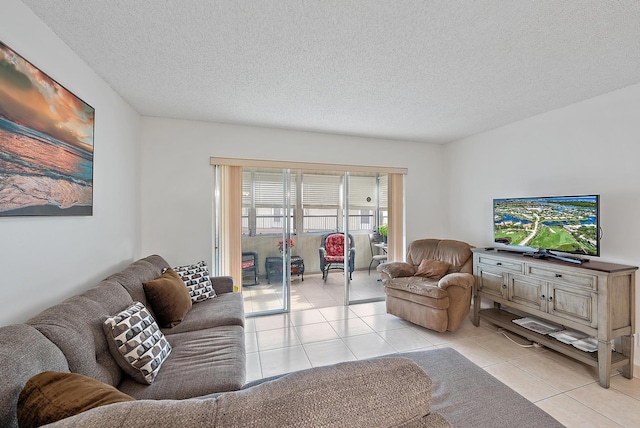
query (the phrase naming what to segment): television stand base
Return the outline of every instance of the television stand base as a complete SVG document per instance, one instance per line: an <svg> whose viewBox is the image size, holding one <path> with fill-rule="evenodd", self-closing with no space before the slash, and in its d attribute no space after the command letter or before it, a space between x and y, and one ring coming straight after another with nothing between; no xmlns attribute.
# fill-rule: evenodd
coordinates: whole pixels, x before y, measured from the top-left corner
<svg viewBox="0 0 640 428"><path fill-rule="evenodd" d="M603 262L596 260L580 265L571 265L547 259L524 258L518 255L473 248L474 273L473 298L473 324L479 326L480 318L575 359L598 369L600 385L606 388L610 387L610 379L615 369L621 369L623 377L633 379L636 322L635 309L636 267ZM597 339L597 351L586 352L549 336L536 333L512 322L514 318L533 317L545 322L566 327ZM482 300L493 302L494 309L481 309ZM612 352L612 342L617 352Z"/></svg>
<svg viewBox="0 0 640 428"><path fill-rule="evenodd" d="M563 261L577 264L581 264L589 261L589 259L584 259L576 257L563 256L552 253L547 250L539 250L536 252L524 252L523 255L532 257L538 259L551 258Z"/></svg>

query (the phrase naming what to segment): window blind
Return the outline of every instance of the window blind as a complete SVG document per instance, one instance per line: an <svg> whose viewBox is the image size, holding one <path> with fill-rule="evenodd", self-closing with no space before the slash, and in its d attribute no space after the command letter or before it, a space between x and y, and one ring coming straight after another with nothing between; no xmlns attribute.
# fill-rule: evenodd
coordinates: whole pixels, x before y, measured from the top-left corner
<svg viewBox="0 0 640 428"><path fill-rule="evenodd" d="M252 194L255 199L255 207L276 208L282 208L284 199L283 180L283 174L279 172L249 171L245 170L243 173L242 194L243 192L242 203L244 207L251 207ZM295 201L296 194L295 183L295 179L291 179L291 200Z"/></svg>
<svg viewBox="0 0 640 428"><path fill-rule="evenodd" d="M376 206L376 176L365 176L349 175L349 206L351 209L370 210L375 210Z"/></svg>
<svg viewBox="0 0 640 428"><path fill-rule="evenodd" d="M341 175L303 174L302 181L302 200L303 208L338 208L340 204L340 191Z"/></svg>

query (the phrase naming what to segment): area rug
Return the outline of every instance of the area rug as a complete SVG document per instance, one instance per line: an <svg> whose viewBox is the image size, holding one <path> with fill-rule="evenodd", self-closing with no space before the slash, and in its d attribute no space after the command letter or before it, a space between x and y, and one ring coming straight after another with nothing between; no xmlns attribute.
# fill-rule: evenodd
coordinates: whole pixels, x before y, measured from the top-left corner
<svg viewBox="0 0 640 428"><path fill-rule="evenodd" d="M430 350L393 355L409 358L421 366L433 381L432 392L431 409L445 417L456 428L468 427L481 428L487 427L496 428L502 427L507 428L543 428L564 427L560 423L535 405L456 351L450 348Z"/></svg>

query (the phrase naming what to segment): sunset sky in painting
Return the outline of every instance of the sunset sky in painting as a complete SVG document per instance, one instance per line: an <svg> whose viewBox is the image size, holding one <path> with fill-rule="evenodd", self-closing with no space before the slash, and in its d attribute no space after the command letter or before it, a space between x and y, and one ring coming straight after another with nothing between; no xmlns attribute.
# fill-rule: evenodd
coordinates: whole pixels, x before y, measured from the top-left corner
<svg viewBox="0 0 640 428"><path fill-rule="evenodd" d="M45 74L23 59L4 44L0 43L0 116L5 117L15 123L31 128L92 153L93 149L93 133L94 109L82 101Z"/></svg>

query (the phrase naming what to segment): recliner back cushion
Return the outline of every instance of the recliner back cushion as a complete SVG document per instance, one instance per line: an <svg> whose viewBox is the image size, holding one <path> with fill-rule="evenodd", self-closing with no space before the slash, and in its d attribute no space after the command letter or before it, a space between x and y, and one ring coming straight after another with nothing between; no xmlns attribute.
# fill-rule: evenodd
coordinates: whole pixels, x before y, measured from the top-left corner
<svg viewBox="0 0 640 428"><path fill-rule="evenodd" d="M425 239L413 241L409 246L407 256L407 262L417 266L425 259L430 259L444 261L451 265L446 273L467 272L467 264L472 255L471 246L465 242L453 240Z"/></svg>
<svg viewBox="0 0 640 428"><path fill-rule="evenodd" d="M61 349L68 361L70 371L82 374L96 379L113 386L117 386L122 378L122 371L110 353L102 325L105 316L121 311L133 303L131 297L124 288L117 283L105 280L95 287L79 295L74 296L57 305L51 307L27 321Z"/></svg>

